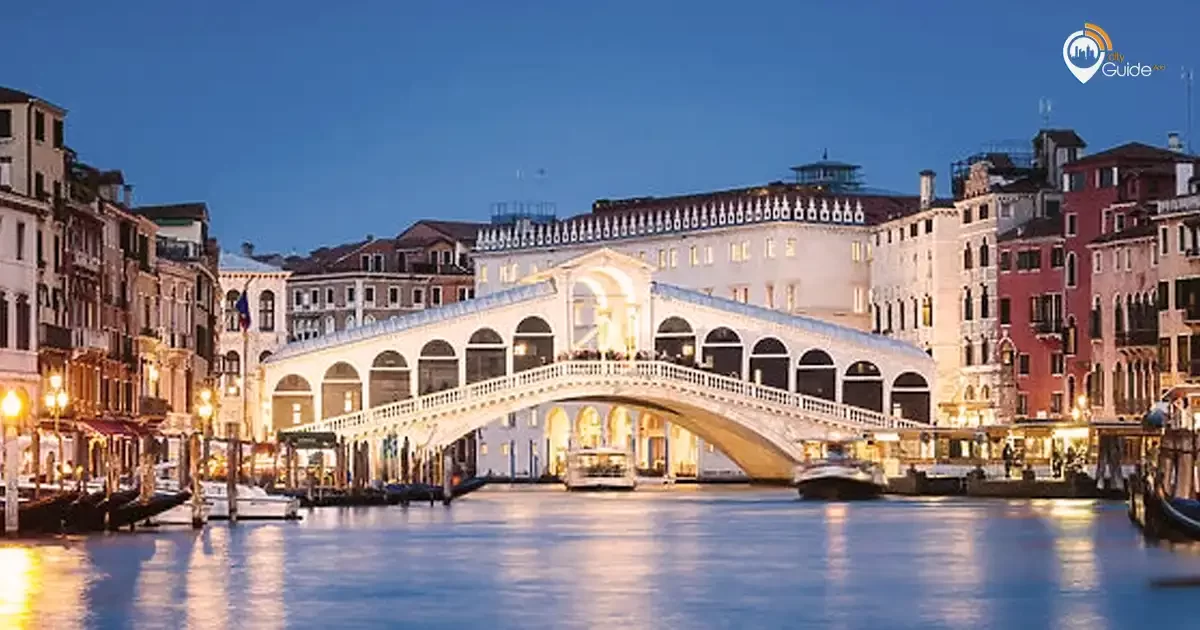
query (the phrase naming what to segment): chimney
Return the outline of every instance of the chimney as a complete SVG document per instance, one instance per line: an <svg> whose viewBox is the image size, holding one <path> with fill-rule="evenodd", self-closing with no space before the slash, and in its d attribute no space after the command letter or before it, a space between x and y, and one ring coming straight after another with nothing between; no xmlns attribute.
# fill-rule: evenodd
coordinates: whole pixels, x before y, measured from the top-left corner
<svg viewBox="0 0 1200 630"><path fill-rule="evenodd" d="M1176 132L1168 132L1168 141L1167 146L1170 151L1183 152L1183 146L1178 133Z"/></svg>
<svg viewBox="0 0 1200 630"><path fill-rule="evenodd" d="M242 255L249 258L253 256L254 252L254 247L253 243L249 242L243 242L241 245L241 249Z"/></svg>
<svg viewBox="0 0 1200 630"><path fill-rule="evenodd" d="M927 169L920 172L920 209L926 209L931 207L935 197L935 172L931 170Z"/></svg>

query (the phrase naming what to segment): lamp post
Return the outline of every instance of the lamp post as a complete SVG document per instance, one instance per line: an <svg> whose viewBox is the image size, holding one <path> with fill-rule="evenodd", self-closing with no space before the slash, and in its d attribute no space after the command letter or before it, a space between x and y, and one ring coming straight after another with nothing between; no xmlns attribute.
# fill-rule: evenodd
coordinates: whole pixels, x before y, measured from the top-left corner
<svg viewBox="0 0 1200 630"><path fill-rule="evenodd" d="M198 435L194 432L191 446L192 452L191 462L193 470L191 475L193 488L192 507L192 517L193 527L198 528L203 524L203 517L202 508L203 504L202 489L199 472L199 448L195 441ZM196 408L196 414L199 418L201 433L206 434L208 424L212 417L214 410L212 400L212 391L206 388L200 391L200 400ZM202 464L207 466L207 460Z"/></svg>
<svg viewBox="0 0 1200 630"><path fill-rule="evenodd" d="M232 525L237 522L237 485L240 475L241 446L239 438L239 424L236 420L228 422L226 430L226 479L227 489L226 493L229 506L229 521ZM241 393L239 383L233 381L227 387L227 395L234 398Z"/></svg>
<svg viewBox="0 0 1200 630"><path fill-rule="evenodd" d="M5 434L5 478L6 496L5 507L5 530L8 536L17 536L19 527L19 491L18 487L19 461L18 426L23 409L23 402L15 391L10 390L6 393L0 406L0 410L3 414Z"/></svg>
<svg viewBox="0 0 1200 630"><path fill-rule="evenodd" d="M50 379L50 391L45 394L44 401L45 407L51 411L54 421L54 429L57 445L55 474L58 478L60 491L64 490L65 474L63 467L65 465L63 440L60 430L60 419L62 413L70 401L68 395L62 386L63 382L61 374L51 374Z"/></svg>

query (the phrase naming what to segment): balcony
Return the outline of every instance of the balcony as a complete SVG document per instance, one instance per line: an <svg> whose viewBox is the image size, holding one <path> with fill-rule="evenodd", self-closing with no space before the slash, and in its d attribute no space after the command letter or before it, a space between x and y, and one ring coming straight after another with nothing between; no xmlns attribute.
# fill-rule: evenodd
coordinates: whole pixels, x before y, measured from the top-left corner
<svg viewBox="0 0 1200 630"><path fill-rule="evenodd" d="M106 353L110 351L111 347L111 336L109 331L90 329L76 329L72 331L72 343L74 348L81 351L94 351Z"/></svg>
<svg viewBox="0 0 1200 630"><path fill-rule="evenodd" d="M1040 338L1061 338L1063 331L1062 321L1059 319L1049 319L1045 320L1031 321L1031 327L1036 336Z"/></svg>
<svg viewBox="0 0 1200 630"><path fill-rule="evenodd" d="M1159 333L1157 329L1136 329L1138 330L1118 331L1115 336L1115 343L1118 348L1141 347L1157 347L1159 338Z"/></svg>
<svg viewBox="0 0 1200 630"><path fill-rule="evenodd" d="M196 261L202 259L204 254L204 249L201 244L182 240L163 237L159 236L156 240L156 254L158 257L176 261Z"/></svg>
<svg viewBox="0 0 1200 630"><path fill-rule="evenodd" d="M144 416L159 417L165 418L167 414L172 411L170 404L166 399L154 397L142 397L139 402L140 415Z"/></svg>
<svg viewBox="0 0 1200 630"><path fill-rule="evenodd" d="M101 262L99 257L88 253L76 250L68 250L70 253L70 264L73 269L82 270L98 274L100 270Z"/></svg>
<svg viewBox="0 0 1200 630"><path fill-rule="evenodd" d="M63 350L70 350L74 347L71 330L67 328L48 324L40 324L39 329L39 343L42 348L53 348Z"/></svg>

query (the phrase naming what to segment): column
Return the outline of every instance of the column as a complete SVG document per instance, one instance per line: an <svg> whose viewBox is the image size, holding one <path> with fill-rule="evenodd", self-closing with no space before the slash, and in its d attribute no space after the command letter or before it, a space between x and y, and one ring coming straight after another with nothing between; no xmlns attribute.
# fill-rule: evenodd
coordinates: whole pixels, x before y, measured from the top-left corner
<svg viewBox="0 0 1200 630"><path fill-rule="evenodd" d="M668 421L664 419L663 423L664 443L664 447L665 479L671 479L675 476L673 474L672 457L672 424Z"/></svg>

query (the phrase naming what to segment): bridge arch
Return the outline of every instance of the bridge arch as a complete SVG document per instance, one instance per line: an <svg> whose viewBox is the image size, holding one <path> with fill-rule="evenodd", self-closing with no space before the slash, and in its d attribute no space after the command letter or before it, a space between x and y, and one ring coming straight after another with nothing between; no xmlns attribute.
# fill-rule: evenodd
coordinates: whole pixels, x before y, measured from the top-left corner
<svg viewBox="0 0 1200 630"><path fill-rule="evenodd" d="M314 393L308 380L301 376L294 374L288 374L281 378L274 388L271 405L271 416L272 426L276 429L284 429L311 423L315 420Z"/></svg>
<svg viewBox="0 0 1200 630"><path fill-rule="evenodd" d="M878 367L870 361L860 360L850 365L843 377L843 386L842 403L882 412L883 408L883 377Z"/></svg>
<svg viewBox="0 0 1200 630"><path fill-rule="evenodd" d="M369 378L369 385L368 389L370 402L372 407L409 398L413 396L412 387L411 370L406 360L402 354L394 350L386 350L377 354L372 363Z"/></svg>
<svg viewBox="0 0 1200 630"><path fill-rule="evenodd" d="M459 383L459 371L458 358L453 346L445 340L435 339L428 342L422 347L418 360L418 390L422 395L457 387Z"/></svg>
<svg viewBox="0 0 1200 630"><path fill-rule="evenodd" d="M796 368L796 392L832 401L836 400L837 384L837 369L831 356L822 349L810 349L803 354L798 361Z"/></svg>
<svg viewBox="0 0 1200 630"><path fill-rule="evenodd" d="M657 327L654 342L655 354L664 355L668 360L689 362L695 360L696 334L691 325L686 319L678 316L672 316L663 320Z"/></svg>
<svg viewBox="0 0 1200 630"><path fill-rule="evenodd" d="M750 375L752 380L761 384L785 390L789 390L789 368L790 360L788 350L782 341L774 337L763 337L756 342L752 349L750 359Z"/></svg>
<svg viewBox="0 0 1200 630"><path fill-rule="evenodd" d="M362 406L362 383L357 370L347 362L340 361L327 368L322 381L321 397L322 403L322 417L329 417L360 410Z"/></svg>
<svg viewBox="0 0 1200 630"><path fill-rule="evenodd" d="M729 327L721 326L710 330L705 337L703 348L702 362L706 368L717 374L744 379L743 360L744 348L739 334Z"/></svg>
<svg viewBox="0 0 1200 630"><path fill-rule="evenodd" d="M494 329L484 327L475 331L468 340L465 352L465 383L469 384L488 379L506 375L508 370L507 361L507 348L502 338Z"/></svg>
<svg viewBox="0 0 1200 630"><path fill-rule="evenodd" d="M521 320L516 327L513 339L513 372L519 372L549 364L555 360L555 342L553 329L547 321L539 316L528 316Z"/></svg>
<svg viewBox="0 0 1200 630"><path fill-rule="evenodd" d="M573 432L573 421L562 406L554 406L546 415L544 424L546 447L548 470L551 475L564 475L566 455L570 448L570 439Z"/></svg>
<svg viewBox="0 0 1200 630"><path fill-rule="evenodd" d="M604 442L604 421L598 411L594 406L589 405L581 408L574 422L574 435L578 441L578 446L584 448L591 448L602 446Z"/></svg>

